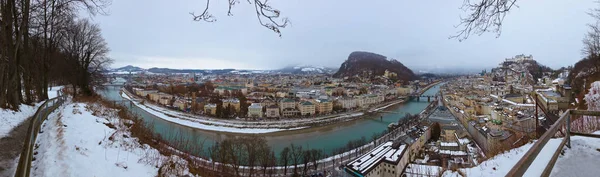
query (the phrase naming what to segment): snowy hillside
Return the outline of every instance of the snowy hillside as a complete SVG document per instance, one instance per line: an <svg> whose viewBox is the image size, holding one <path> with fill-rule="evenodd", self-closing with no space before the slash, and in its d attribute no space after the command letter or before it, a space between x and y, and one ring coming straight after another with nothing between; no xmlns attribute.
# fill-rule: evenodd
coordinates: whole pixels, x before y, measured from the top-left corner
<svg viewBox="0 0 600 177"><path fill-rule="evenodd" d="M50 115L48 120L43 123L40 133L36 141L35 161L32 162L32 176L157 176L160 171L165 172L171 166L176 166L179 170L167 176L181 176L188 175L187 162L176 156L163 156L156 150L145 144L140 144L137 139L132 137L125 120L119 119L115 110L106 108L97 104L71 103L66 104Z"/></svg>
<svg viewBox="0 0 600 177"><path fill-rule="evenodd" d="M282 69L278 70L278 71L282 73L299 74L331 74L335 73L335 69L321 66L301 65L297 66L292 66L286 67Z"/></svg>

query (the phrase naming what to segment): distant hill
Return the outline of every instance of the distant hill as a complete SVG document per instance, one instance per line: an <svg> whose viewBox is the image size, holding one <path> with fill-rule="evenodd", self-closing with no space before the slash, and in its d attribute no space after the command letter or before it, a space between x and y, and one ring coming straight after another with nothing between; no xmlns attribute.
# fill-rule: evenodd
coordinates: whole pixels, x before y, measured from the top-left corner
<svg viewBox="0 0 600 177"><path fill-rule="evenodd" d="M114 74L126 74L142 72L146 71L145 69L138 67L130 65L127 65L127 66L105 70L104 71L104 72Z"/></svg>
<svg viewBox="0 0 600 177"><path fill-rule="evenodd" d="M325 67L321 66L315 66L306 65L302 66L289 66L276 71L278 72L294 74L331 74L335 73L336 69L334 68Z"/></svg>
<svg viewBox="0 0 600 177"><path fill-rule="evenodd" d="M159 68L156 67L148 69L148 72L157 73L193 73L212 74L224 74L229 73L233 71L237 71L234 69L215 69L211 70L207 69L179 69L163 68Z"/></svg>
<svg viewBox="0 0 600 177"><path fill-rule="evenodd" d="M503 76L507 73L505 72L519 73L519 75L525 76L526 82L533 85L546 74L555 72L551 68L539 63L531 58L525 59L519 58L521 59L516 59L506 60L501 62L499 67L493 68L492 72L498 81L504 81ZM518 55L515 57L521 57L524 55Z"/></svg>
<svg viewBox="0 0 600 177"><path fill-rule="evenodd" d="M118 72L137 72L144 71L145 69L138 67L130 65L128 65L123 67L112 69L111 70L111 71Z"/></svg>
<svg viewBox="0 0 600 177"><path fill-rule="evenodd" d="M161 68L155 67L147 69L142 68L134 66L129 65L124 67L107 70L105 71L106 73L121 74L125 74L143 72L153 73L157 74L178 73L185 73L208 74L259 74L276 73L299 74L333 74L336 70L333 68L324 67L306 66L292 66L281 69L273 70L259 70L237 69L183 69Z"/></svg>
<svg viewBox="0 0 600 177"><path fill-rule="evenodd" d="M345 62L341 64L340 68L338 70L333 76L338 78L358 76L368 78L372 78L376 76L383 76L386 70L396 73L398 80L410 81L417 78L413 71L408 68L398 61L394 59L389 59L385 56L369 52L359 51L355 51L350 54Z"/></svg>

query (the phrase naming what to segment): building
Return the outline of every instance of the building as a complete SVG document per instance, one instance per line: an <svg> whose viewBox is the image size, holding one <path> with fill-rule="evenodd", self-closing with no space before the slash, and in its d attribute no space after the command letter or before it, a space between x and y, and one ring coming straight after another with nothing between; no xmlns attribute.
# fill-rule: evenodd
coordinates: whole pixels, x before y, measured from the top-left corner
<svg viewBox="0 0 600 177"><path fill-rule="evenodd" d="M336 100L336 105L337 105L345 109L352 109L357 107L357 100L355 98L349 97L346 97Z"/></svg>
<svg viewBox="0 0 600 177"><path fill-rule="evenodd" d="M232 99L226 99L222 100L223 104L223 108L228 108L226 107L230 106L234 108L236 112L240 110L240 101L238 99L234 98Z"/></svg>
<svg viewBox="0 0 600 177"><path fill-rule="evenodd" d="M230 93L237 91L241 92L244 95L248 94L247 93L247 88L243 86L219 86L213 90L220 95L224 95L226 91Z"/></svg>
<svg viewBox="0 0 600 177"><path fill-rule="evenodd" d="M294 108L295 110L296 106L296 101L292 99L286 98L282 99L279 102L280 111L282 111L287 108Z"/></svg>
<svg viewBox="0 0 600 177"><path fill-rule="evenodd" d="M282 109L281 113L283 117L292 117L296 116L300 114L300 111L295 108L285 108L283 109Z"/></svg>
<svg viewBox="0 0 600 177"><path fill-rule="evenodd" d="M315 100L316 105L315 108L316 113L321 114L328 114L332 112L333 108L333 103L328 100L324 99L319 99Z"/></svg>
<svg viewBox="0 0 600 177"><path fill-rule="evenodd" d="M139 88L133 88L134 91L136 95L143 97L147 97L148 94L152 93L156 93L159 91L155 90L146 90Z"/></svg>
<svg viewBox="0 0 600 177"><path fill-rule="evenodd" d="M393 78L397 77L397 74L394 72L390 72L392 71L385 70L384 75L385 77L389 78Z"/></svg>
<svg viewBox="0 0 600 177"><path fill-rule="evenodd" d="M365 95L357 96L357 106L360 107L367 107L371 105L383 102L385 98L381 95L372 94L369 94Z"/></svg>
<svg viewBox="0 0 600 177"><path fill-rule="evenodd" d="M301 102L298 106L299 110L300 110L300 114L303 116L310 116L315 115L316 109L314 104L308 101L303 101L305 102Z"/></svg>
<svg viewBox="0 0 600 177"><path fill-rule="evenodd" d="M410 95L412 92L413 91L411 87L398 87L397 89L396 87L397 93L395 94L400 95Z"/></svg>
<svg viewBox="0 0 600 177"><path fill-rule="evenodd" d="M208 104L204 106L204 114L210 115L214 115L212 116L216 115L216 113L217 105L215 104Z"/></svg>
<svg viewBox="0 0 600 177"><path fill-rule="evenodd" d="M280 113L279 107L278 107L275 105L271 105L266 108L266 112L265 113L267 118L273 118L280 117L279 111Z"/></svg>
<svg viewBox="0 0 600 177"><path fill-rule="evenodd" d="M169 94L157 92L155 93L149 93L150 100L164 105L168 105L170 101L170 100L174 98L174 96ZM161 101L161 100L166 100L162 102ZM167 100L169 101L166 101Z"/></svg>
<svg viewBox="0 0 600 177"><path fill-rule="evenodd" d="M163 96L165 97L160 97L158 101L158 103L165 106L169 105L170 107L171 103L171 102L173 98L172 96Z"/></svg>
<svg viewBox="0 0 600 177"><path fill-rule="evenodd" d="M186 110L188 105L186 101L183 99L177 99L173 104L174 107L180 110L184 111Z"/></svg>
<svg viewBox="0 0 600 177"><path fill-rule="evenodd" d="M260 104L262 105L260 106L266 107L273 106L271 105L276 105L278 104L274 101L270 99L266 99L262 100Z"/></svg>
<svg viewBox="0 0 600 177"><path fill-rule="evenodd" d="M260 103L252 103L248 108L248 117L258 118L262 118L263 116L263 111L262 113L263 105L262 107Z"/></svg>
<svg viewBox="0 0 600 177"><path fill-rule="evenodd" d="M347 164L345 170L349 173L355 176L366 177L393 177L400 176L405 167L409 162L409 156L405 154L408 149L405 144L398 142L395 143L391 141L389 141L378 146L369 152L363 155Z"/></svg>

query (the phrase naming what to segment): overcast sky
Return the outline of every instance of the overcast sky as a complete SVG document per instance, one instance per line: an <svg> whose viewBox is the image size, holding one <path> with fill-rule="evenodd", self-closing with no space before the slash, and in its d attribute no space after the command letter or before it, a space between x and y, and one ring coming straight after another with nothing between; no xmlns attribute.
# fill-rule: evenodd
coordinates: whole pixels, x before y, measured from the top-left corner
<svg viewBox="0 0 600 177"><path fill-rule="evenodd" d="M459 8L464 0L437 0L425 1L403 0L270 0L271 4L282 11L282 15L290 18L292 25L282 30L282 37L259 25L252 7L243 0L233 10L234 16L228 17L226 0L213 0L209 10L217 17L217 23L193 22L189 12L202 12L205 0L114 0L108 11L111 15L94 17L94 21L99 24L111 50L110 56L115 60L112 67L131 65L147 68L156 67L213 69L222 68L255 69L275 69L291 65L308 65L338 67L352 51L370 51L397 59L412 69L437 68L482 68L495 66L504 59L519 54L532 54L537 61L554 68L573 64L581 58L582 39L587 29L586 24L594 21L586 13L593 7L599 6L591 0L566 1L562 0L518 0L519 7L511 11L504 22L502 34L498 39L492 34L473 36L462 42L447 38L458 30L453 27L459 23L459 15L464 14Z"/></svg>

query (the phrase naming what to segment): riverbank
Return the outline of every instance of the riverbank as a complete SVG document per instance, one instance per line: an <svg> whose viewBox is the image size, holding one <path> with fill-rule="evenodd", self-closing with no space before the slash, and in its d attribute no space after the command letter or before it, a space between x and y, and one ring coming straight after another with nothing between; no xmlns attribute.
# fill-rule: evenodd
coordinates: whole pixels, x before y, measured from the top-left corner
<svg viewBox="0 0 600 177"><path fill-rule="evenodd" d="M192 128L210 131L246 134L262 134L296 130L318 127L332 124L340 122L345 122L362 118L364 113L359 111L348 113L311 118L272 120L253 121L237 120L230 120L218 119L202 116L194 115L166 108L146 102L142 103L131 93L126 90L122 90L121 96L126 99L132 101L135 106L157 117L173 123ZM395 105L406 102L406 100L398 100L392 102L386 103L376 106L373 110L377 111L389 108Z"/></svg>
<svg viewBox="0 0 600 177"><path fill-rule="evenodd" d="M442 82L441 80L437 81L436 81L432 83L431 83L424 88L419 91L419 95L421 95L428 90L434 86Z"/></svg>

